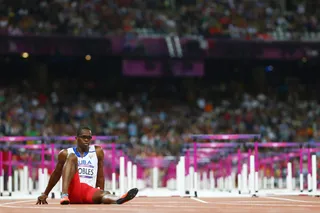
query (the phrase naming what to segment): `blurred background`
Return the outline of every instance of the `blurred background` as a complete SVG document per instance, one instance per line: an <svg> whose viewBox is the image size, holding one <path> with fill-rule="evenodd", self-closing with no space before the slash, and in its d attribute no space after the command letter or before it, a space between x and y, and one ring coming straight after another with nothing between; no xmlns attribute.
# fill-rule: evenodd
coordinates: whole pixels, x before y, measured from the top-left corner
<svg viewBox="0 0 320 213"><path fill-rule="evenodd" d="M74 135L79 126L83 125L92 127L94 135L119 135L118 143L127 144L131 156L178 156L183 144L188 142L187 134L262 134L262 142L276 141L313 142L319 140L320 121L319 94L319 69L320 33L319 16L320 2L315 0L127 0L0 0L0 136L37 136ZM40 141L27 141L29 145Z"/></svg>

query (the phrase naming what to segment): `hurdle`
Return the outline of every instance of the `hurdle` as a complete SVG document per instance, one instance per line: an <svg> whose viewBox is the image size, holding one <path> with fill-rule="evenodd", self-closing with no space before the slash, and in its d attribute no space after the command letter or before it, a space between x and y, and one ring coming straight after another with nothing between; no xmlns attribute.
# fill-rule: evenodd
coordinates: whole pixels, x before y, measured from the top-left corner
<svg viewBox="0 0 320 213"><path fill-rule="evenodd" d="M144 185L138 189L150 189L151 194L156 194L162 190L162 187L166 187L169 191L168 196L188 197L190 194L199 196L214 196L220 192L225 192L231 195L235 195L234 193L254 196L258 194L261 195L268 193L273 194L281 193L294 194L295 187L290 188L290 184L286 184L290 178L290 174L286 174L286 180L284 183L282 178L277 177L272 168L273 175L267 177L259 167L281 162L286 162L286 168L292 168L291 174L294 174L294 164L288 164L290 159L299 159L301 149L296 149L300 143L285 143L275 142L269 143L245 142L215 143L217 142L207 143L199 143L195 142L186 146L188 146L180 156L176 158L172 156L170 160L165 160L166 157L157 157L157 160L153 157L131 159L132 165L136 165L141 174L150 171L149 175L142 175L141 180ZM209 163L205 166L201 166L202 160L210 155L215 155L223 150L227 153L222 160L218 158L216 163ZM266 148L278 148L283 148L287 147L290 151L286 153L277 153L270 157L270 153L259 152L259 149ZM162 179L167 179L167 184L158 185L160 178L160 171L165 168L168 168L167 173ZM124 174L129 170L127 166L128 164L126 158L124 158L124 169L122 170L126 181L124 184L126 190L127 176ZM293 186L298 182L293 177L291 182ZM238 147L246 148L248 151L243 151ZM203 148L211 149L203 153ZM194 176L194 169L199 173ZM252 186L249 180L254 181ZM310 152L315 152L311 148ZM210 192L205 195L204 192ZM211 187L208 191L209 186Z"/></svg>
<svg viewBox="0 0 320 213"><path fill-rule="evenodd" d="M129 159L132 161L132 165L135 166L137 171L135 175L133 172L132 179L132 183L136 182L137 186L141 191L140 195L144 197L147 196L156 196L158 191L165 191L164 194L168 196L180 196L179 187L184 185L176 181L176 176L180 176L179 172L181 168L176 166L177 159L172 156L158 156L156 157L146 157L142 158L140 157ZM128 163L126 167L128 171Z"/></svg>
<svg viewBox="0 0 320 213"><path fill-rule="evenodd" d="M198 165L197 150L198 147L201 147L201 144L197 143L200 140L237 140L260 139L260 135L256 134L219 134L215 135L190 135L190 139L191 138L195 141L193 146L194 152L194 160L193 164L194 170L194 181L192 185L195 197L198 197L198 192L199 184L198 182L199 178L197 166ZM217 181L220 188L223 188L222 185L226 185L228 189L229 192L231 192L233 187L232 180L233 176L236 176L231 172L230 159L228 158L225 160L230 163L226 163L227 167L227 175L223 177L223 176L218 179ZM236 145L232 144L225 144L227 143L211 145L214 143L210 143L210 145L206 148L229 147L233 147ZM207 178L206 172L204 175L205 179ZM211 178L214 179L214 175L211 175ZM211 182L215 182L212 179ZM223 165L222 161L220 163Z"/></svg>
<svg viewBox="0 0 320 213"><path fill-rule="evenodd" d="M239 194L250 194L255 197L260 192L264 193L297 194L296 186L299 181L299 193L303 192L303 181L300 180L303 175L303 157L306 151L302 146L301 143L293 142L276 142L258 143L258 142L218 143L214 141L210 143L198 143L194 142L193 150L195 159L197 159L197 152L199 155L199 149L204 147L214 149L230 148L230 150L238 148L236 154L232 153L224 160L228 162L233 159L237 159L238 163L237 166L232 166L233 172L230 173L230 163L223 163L221 158L217 164L221 164L220 168L224 167L227 172L224 177L211 170L209 172L212 175L209 175L210 182L216 184L219 191L225 191L230 192L234 190L236 181L238 185L237 190ZM311 151L315 152L315 149L308 149L308 183L308 192L312 192L312 194L317 194L316 160L311 160ZM273 163L286 162L286 174L285 181L284 183L280 173L279 178L275 178ZM291 149L285 153L272 153L276 156L270 157L264 150L262 154L258 150L262 148L282 148ZM215 138L213 134L206 137L205 135L200 135L200 138L209 140L214 139L222 139L224 140L238 138L234 135L219 135ZM201 179L198 174L193 181L194 196L198 196L199 182ZM296 172L294 163L290 159L296 160L299 159L300 168L299 169L299 178L296 177ZM266 170L267 165L271 165L271 175L267 177L265 171L259 168L261 166ZM242 146L248 148L248 153L241 153L241 149L237 147ZM204 174L202 179L206 182L207 175ZM252 139L257 139L258 135L252 135ZM210 188L211 192L215 190L215 186ZM196 168L193 173L200 172ZM246 159L247 159L247 163L241 163ZM233 175L237 169L237 176ZM211 154L215 154L218 152L212 151ZM190 171L192 172L193 168L191 164ZM319 146L318 143L314 143L315 146ZM316 157L316 155L312 155L312 159ZM217 168L218 167L212 166L211 169ZM242 135L241 139L246 138ZM186 180L190 179L188 175ZM207 155L207 157L213 157L208 155Z"/></svg>
<svg viewBox="0 0 320 213"><path fill-rule="evenodd" d="M211 143L209 144L199 144L203 147L211 147L212 151L204 153L202 157L209 158L208 154L212 155L216 155L216 162L210 162L207 167L203 167L204 171L202 171L202 179L200 179L202 186L198 187L200 190L209 189L208 187L204 187L207 185L208 171L209 171L210 190L217 190L222 192L225 191L229 193L233 192L236 188L236 184L235 180L237 179L238 183L238 194L245 193L245 192L249 193L248 183L247 178L248 170L248 166L251 162L247 163L241 164L241 158L248 158L252 154L242 153L238 150L237 154L224 154L224 156L220 156L221 152L231 153L231 150L235 150L238 146L238 144L232 143ZM238 163L236 167L234 167L232 162L238 159ZM197 149L197 156L200 157L199 153L201 149Z"/></svg>
<svg viewBox="0 0 320 213"><path fill-rule="evenodd" d="M293 149L288 153L282 154L275 157L276 158L270 159L267 158L260 160L265 163L269 163L273 164L274 161L285 161L287 166L286 183L286 188L287 192L291 192L295 191L296 185L298 179L300 183L299 191L302 192L304 191L304 186L303 181L304 183L303 166L303 157L306 152L303 147L301 143L291 142L272 142L274 143L259 144L259 145L255 144L256 147L273 148L288 148ZM307 176L308 184L308 191L309 193L313 192L315 194L317 193L316 172L316 161L311 162L311 151L314 152L317 150L308 148L307 150L308 172ZM297 178L295 174L293 164L290 159L299 159L299 174ZM278 187L281 188L283 187L283 182L282 178L279 178L278 183ZM313 158L316 158L316 155L312 155ZM272 176L270 177L273 179L275 178ZM274 184L273 182L270 184Z"/></svg>

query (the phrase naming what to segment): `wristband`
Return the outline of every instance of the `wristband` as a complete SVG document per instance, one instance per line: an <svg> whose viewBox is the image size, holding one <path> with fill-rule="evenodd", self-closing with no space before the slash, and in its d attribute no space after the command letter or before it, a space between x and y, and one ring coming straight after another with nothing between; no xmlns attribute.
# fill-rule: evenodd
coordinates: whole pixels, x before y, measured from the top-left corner
<svg viewBox="0 0 320 213"><path fill-rule="evenodd" d="M68 197L68 193L64 193L66 194L62 194L61 197L61 198Z"/></svg>

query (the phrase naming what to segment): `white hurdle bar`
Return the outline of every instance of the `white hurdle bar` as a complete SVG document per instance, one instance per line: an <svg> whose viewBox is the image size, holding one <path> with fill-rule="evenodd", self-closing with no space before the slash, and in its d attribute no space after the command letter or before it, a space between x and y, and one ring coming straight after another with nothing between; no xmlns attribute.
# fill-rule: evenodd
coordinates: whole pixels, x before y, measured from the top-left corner
<svg viewBox="0 0 320 213"><path fill-rule="evenodd" d="M241 174L239 173L238 172L237 179L238 189L238 193L241 194L242 186Z"/></svg>
<svg viewBox="0 0 320 213"><path fill-rule="evenodd" d="M28 166L24 166L23 169L23 173L22 182L23 184L22 191L27 192L28 190L28 178L29 170Z"/></svg>
<svg viewBox="0 0 320 213"><path fill-rule="evenodd" d="M312 155L312 194L315 195L316 195L317 191L317 162L316 155Z"/></svg>
<svg viewBox="0 0 320 213"><path fill-rule="evenodd" d="M248 166L245 162L242 167L241 178L241 184L242 186L241 193L247 193L249 192L248 183Z"/></svg>
<svg viewBox="0 0 320 213"><path fill-rule="evenodd" d="M186 175L185 168L185 158L186 157L182 156L180 158L180 177L179 175L180 179L179 181L180 185L180 195L181 197L185 196L186 189L185 188L185 173Z"/></svg>
<svg viewBox="0 0 320 213"><path fill-rule="evenodd" d="M136 188L137 186L137 165L134 164L132 168L133 173L132 176L132 187Z"/></svg>
<svg viewBox="0 0 320 213"><path fill-rule="evenodd" d="M293 190L292 177L292 164L293 163L289 162L287 164L287 176L286 180L287 178L286 184L287 182L287 189L288 191L292 191Z"/></svg>
<svg viewBox="0 0 320 213"><path fill-rule="evenodd" d="M189 168L189 179L190 183L189 188L190 186L189 191L190 189L190 194L194 194L195 188L195 182L194 177L195 179L194 172L194 168L195 167L191 166Z"/></svg>
<svg viewBox="0 0 320 213"><path fill-rule="evenodd" d="M152 174L152 184L153 190L157 190L158 188L159 175L159 171L158 167L153 167L152 172L153 176Z"/></svg>
<svg viewBox="0 0 320 213"><path fill-rule="evenodd" d="M304 182L304 178L303 173L300 173L300 178L299 176L300 180L300 192L303 192L304 190L304 184L303 186Z"/></svg>
<svg viewBox="0 0 320 213"><path fill-rule="evenodd" d="M132 162L130 161L128 161L127 166L127 182L128 180L127 188L130 189L132 188L132 173L133 175L132 170Z"/></svg>
<svg viewBox="0 0 320 213"><path fill-rule="evenodd" d="M215 188L215 184L214 173L211 169L209 173L210 185L210 190L214 190Z"/></svg>
<svg viewBox="0 0 320 213"><path fill-rule="evenodd" d="M180 178L180 160L179 160L177 165L176 166L176 178L175 182L176 188L175 188L179 193L180 191L180 186L179 182Z"/></svg>
<svg viewBox="0 0 320 213"><path fill-rule="evenodd" d="M2 168L2 173L0 177L0 196L3 196L4 190L4 171Z"/></svg>
<svg viewBox="0 0 320 213"><path fill-rule="evenodd" d="M249 189L251 194L254 194L255 190L255 157L256 156L252 155L250 157L250 166L249 181Z"/></svg>
<svg viewBox="0 0 320 213"><path fill-rule="evenodd" d="M116 174L114 171L112 174L112 181L111 185L112 193L115 194L116 192Z"/></svg>
<svg viewBox="0 0 320 213"><path fill-rule="evenodd" d="M258 171L255 171L254 174L254 187L255 193L258 193L260 186L261 181L259 181L259 175Z"/></svg>
<svg viewBox="0 0 320 213"><path fill-rule="evenodd" d="M125 193L125 159L124 157L120 157L120 169L119 174L120 172L119 177L119 187L120 193L121 195Z"/></svg>
<svg viewBox="0 0 320 213"><path fill-rule="evenodd" d="M13 190L14 192L18 192L19 190L19 171L18 169L14 169L13 172Z"/></svg>
<svg viewBox="0 0 320 213"><path fill-rule="evenodd" d="M309 192L313 191L312 190L312 176L309 172L307 176L308 191Z"/></svg>
<svg viewBox="0 0 320 213"><path fill-rule="evenodd" d="M185 157L181 155L178 163L176 167L176 188L179 195L179 196L184 197L186 193L186 185L185 187L186 180L185 173L186 175L185 168Z"/></svg>

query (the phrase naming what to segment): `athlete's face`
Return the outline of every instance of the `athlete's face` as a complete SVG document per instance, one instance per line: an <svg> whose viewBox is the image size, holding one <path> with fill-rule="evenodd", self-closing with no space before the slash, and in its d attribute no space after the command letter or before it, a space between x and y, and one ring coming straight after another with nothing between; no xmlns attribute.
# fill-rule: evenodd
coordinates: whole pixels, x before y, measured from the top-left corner
<svg viewBox="0 0 320 213"><path fill-rule="evenodd" d="M92 136L92 134L90 130L84 129L80 132L82 133L76 137L77 143L79 147L83 149L87 149L89 146L91 142Z"/></svg>

